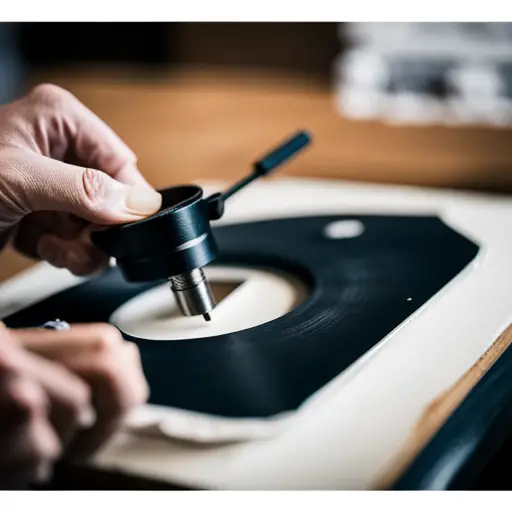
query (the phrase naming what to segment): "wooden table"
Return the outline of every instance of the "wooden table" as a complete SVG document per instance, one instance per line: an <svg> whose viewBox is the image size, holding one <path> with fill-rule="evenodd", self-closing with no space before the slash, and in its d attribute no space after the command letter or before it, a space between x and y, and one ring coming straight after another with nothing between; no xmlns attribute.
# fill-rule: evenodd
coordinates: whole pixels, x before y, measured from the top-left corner
<svg viewBox="0 0 512 512"><path fill-rule="evenodd" d="M121 70L102 70L97 68L53 73L32 77L34 83L45 81L56 83L68 89L113 127L138 155L140 168L156 188L201 179L233 179L247 171L252 161L290 133L301 128L311 130L315 142L310 150L283 170L282 174L447 187L512 191L512 131L504 129L428 127L390 127L377 122L356 122L342 118L336 109L335 95L329 84L310 77L235 71L180 68L166 74L151 75ZM32 263L8 250L0 258L0 281L27 267Z"/></svg>
<svg viewBox="0 0 512 512"><path fill-rule="evenodd" d="M288 76L183 69L164 75L142 77L122 71L110 71L54 73L34 78L34 82L49 81L67 88L115 129L138 155L140 168L155 187L203 179L235 179L248 170L252 161L290 133L301 128L310 130L315 138L312 148L281 172L290 175L348 179L439 187L466 188L512 192L512 132L506 129L428 127L390 127L377 122L356 122L345 119L337 113L334 94L329 86L306 76ZM480 368L480 362L436 404L426 421L430 426L410 451L414 452L428 440L495 360L490 353L484 356L485 368ZM0 281L28 267L32 262L7 250L0 258ZM510 327L497 342L510 344ZM403 461L397 461L397 469L402 466ZM410 458L410 452L403 457Z"/></svg>

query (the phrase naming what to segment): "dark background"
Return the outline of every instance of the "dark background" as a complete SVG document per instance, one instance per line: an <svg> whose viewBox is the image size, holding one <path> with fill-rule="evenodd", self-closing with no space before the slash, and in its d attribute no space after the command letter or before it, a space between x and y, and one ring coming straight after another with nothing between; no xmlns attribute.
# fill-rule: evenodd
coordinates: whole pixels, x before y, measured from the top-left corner
<svg viewBox="0 0 512 512"><path fill-rule="evenodd" d="M149 66L183 63L273 68L321 74L329 74L332 61L339 51L338 26L333 23L44 23L19 24L19 40L22 54L32 66L42 66L83 62L126 62Z"/></svg>
<svg viewBox="0 0 512 512"><path fill-rule="evenodd" d="M0 23L0 52L15 58L29 71L43 68L89 64L126 64L146 68L167 68L180 64L195 64L229 67L257 68L314 74L329 78L333 60L340 51L338 24L332 23L110 23Z"/></svg>
<svg viewBox="0 0 512 512"><path fill-rule="evenodd" d="M63 23L0 23L0 102L8 102L28 88L28 77L41 71L77 68L92 65L96 68L103 66L129 67L133 72L168 71L179 65L202 66L309 74L326 81L330 79L333 61L340 51L339 24L331 23L122 23L109 22L96 23L67 22Z"/></svg>

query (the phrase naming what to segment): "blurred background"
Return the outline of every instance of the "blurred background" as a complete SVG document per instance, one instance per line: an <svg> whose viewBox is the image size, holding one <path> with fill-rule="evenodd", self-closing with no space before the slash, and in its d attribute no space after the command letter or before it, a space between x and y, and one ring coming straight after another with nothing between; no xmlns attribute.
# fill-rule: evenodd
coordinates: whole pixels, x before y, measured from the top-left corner
<svg viewBox="0 0 512 512"><path fill-rule="evenodd" d="M140 168L154 186L161 187L192 180L233 179L247 171L252 161L296 129L309 129L315 137L312 149L285 168L281 174L475 190L508 194L512 191L512 23L26 23L0 23L0 102L12 101L38 82L52 82L67 88L115 129L138 155ZM30 262L9 252L0 257L0 280L28 266Z"/></svg>

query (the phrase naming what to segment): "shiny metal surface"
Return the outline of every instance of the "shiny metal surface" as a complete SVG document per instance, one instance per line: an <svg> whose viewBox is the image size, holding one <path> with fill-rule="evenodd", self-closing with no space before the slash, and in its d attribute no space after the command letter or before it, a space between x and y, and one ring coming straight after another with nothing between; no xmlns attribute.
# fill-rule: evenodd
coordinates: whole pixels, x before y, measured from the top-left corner
<svg viewBox="0 0 512 512"><path fill-rule="evenodd" d="M209 313L215 308L215 301L208 282L203 272L200 268L181 274L169 278L171 289L175 297L181 312L186 316L194 316L203 315L206 321L211 321Z"/></svg>
<svg viewBox="0 0 512 512"><path fill-rule="evenodd" d="M52 330L67 330L71 329L71 326L66 322L59 319L54 319L56 320L49 321L42 325L41 327L45 329Z"/></svg>

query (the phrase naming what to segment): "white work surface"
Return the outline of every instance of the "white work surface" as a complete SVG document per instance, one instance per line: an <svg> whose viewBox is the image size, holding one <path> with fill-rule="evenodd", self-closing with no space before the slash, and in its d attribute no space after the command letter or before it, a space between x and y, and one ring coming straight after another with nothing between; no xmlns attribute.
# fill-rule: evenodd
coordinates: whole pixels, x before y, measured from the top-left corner
<svg viewBox="0 0 512 512"><path fill-rule="evenodd" d="M256 183L230 200L220 224L312 214L437 214L451 227L482 247L476 260L423 307L370 351L311 398L293 416L247 425L260 439L225 445L187 444L162 435L144 436L129 427L166 421L172 432L173 417L182 428L200 431L216 425L199 416L194 428L194 415L180 417L180 412L145 406L135 412L126 429L97 455L91 465L98 467L190 486L231 489L370 489L382 470L400 450L426 407L471 367L512 320L512 202L509 198L402 187L304 179L282 179ZM0 318L81 281L66 272L42 264L0 285ZM207 184L206 194L220 189L224 184Z"/></svg>

